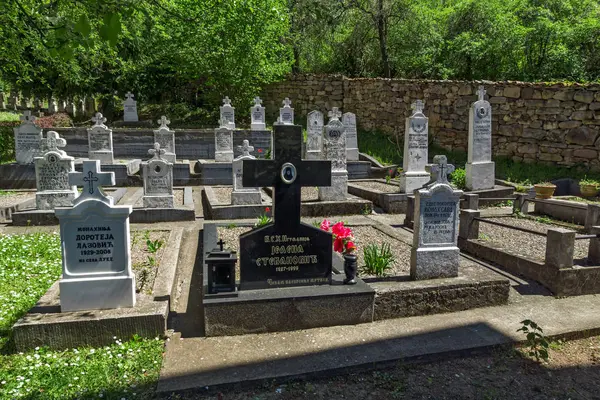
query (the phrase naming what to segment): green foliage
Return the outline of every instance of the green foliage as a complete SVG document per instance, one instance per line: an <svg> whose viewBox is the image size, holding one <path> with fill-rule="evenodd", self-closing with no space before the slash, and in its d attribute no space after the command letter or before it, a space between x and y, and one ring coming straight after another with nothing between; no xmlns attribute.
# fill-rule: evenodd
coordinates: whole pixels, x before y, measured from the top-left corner
<svg viewBox="0 0 600 400"><path fill-rule="evenodd" d="M522 185L531 185L550 181L561 178L583 179L587 177L596 180L600 180L600 173L594 171L590 171L585 167L581 165L570 167L532 163L526 163L516 162L509 158L505 157L495 157L496 167L496 175L498 178Z"/></svg>
<svg viewBox="0 0 600 400"><path fill-rule="evenodd" d="M358 131L358 139L360 151L373 157L383 165L402 165L402 154L403 138L396 143L393 138L378 131L369 132L371 131Z"/></svg>
<svg viewBox="0 0 600 400"><path fill-rule="evenodd" d="M539 363L540 360L548 361L548 351L549 343L546 337L544 336L542 328L532 321L527 319L522 321L521 320L522 327L517 330L517 332L523 332L526 336L527 355L535 358Z"/></svg>
<svg viewBox="0 0 600 400"><path fill-rule="evenodd" d="M151 240L148 236L146 239L147 253L148 251L151 255L147 256L149 265L152 266L156 265L156 253L159 251L163 244L163 242L161 239ZM145 231L148 232L149 235L149 231Z"/></svg>
<svg viewBox="0 0 600 400"><path fill-rule="evenodd" d="M259 217L257 222L255 223L254 228L259 228L273 222L273 219L269 216L270 210L269 206L265 209L265 213L260 216Z"/></svg>
<svg viewBox="0 0 600 400"><path fill-rule="evenodd" d="M453 186L457 188L457 189L464 190L466 189L466 173L465 169L461 168L456 168L450 175L450 180Z"/></svg>
<svg viewBox="0 0 600 400"><path fill-rule="evenodd" d="M388 243L384 243L379 247L374 244L368 244L363 250L363 258L365 265L361 267L361 273L368 275L372 275L380 277L387 275L388 270L392 268L395 258Z"/></svg>
<svg viewBox="0 0 600 400"><path fill-rule="evenodd" d="M15 160L15 154L14 127L18 126L20 122L9 121L4 122L0 122L0 163L4 163L9 162Z"/></svg>
<svg viewBox="0 0 600 400"><path fill-rule="evenodd" d="M584 178L579 180L579 184L582 185L592 185L597 187L600 186L600 182L598 180L594 179L587 178L587 174Z"/></svg>

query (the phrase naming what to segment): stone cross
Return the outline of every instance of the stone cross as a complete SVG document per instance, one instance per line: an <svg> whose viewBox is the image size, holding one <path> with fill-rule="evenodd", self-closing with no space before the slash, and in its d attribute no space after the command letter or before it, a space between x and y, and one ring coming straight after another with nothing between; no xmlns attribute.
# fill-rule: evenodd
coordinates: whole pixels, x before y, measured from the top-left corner
<svg viewBox="0 0 600 400"><path fill-rule="evenodd" d="M42 139L42 149L45 151L52 151L62 153L65 151L60 150L59 147L65 147L67 143L65 139L60 137L58 133L54 131L48 131L46 139Z"/></svg>
<svg viewBox="0 0 600 400"><path fill-rule="evenodd" d="M166 116L162 115L164 116L161 116L160 120L157 121L160 125L159 129L169 129L168 124L170 124L171 121L168 120Z"/></svg>
<svg viewBox="0 0 600 400"><path fill-rule="evenodd" d="M412 104L411 108L416 111L414 112L416 113L423 113L424 103L423 101L419 100L416 101L416 102Z"/></svg>
<svg viewBox="0 0 600 400"><path fill-rule="evenodd" d="M114 172L101 172L99 160L85 160L83 163L83 172L69 172L69 184L75 186L82 186L83 188L81 195L75 199L73 203L75 205L85 200L92 199L98 200L108 204L112 204L112 198L107 198L104 194L101 189L102 186L111 186L115 185Z"/></svg>
<svg viewBox="0 0 600 400"><path fill-rule="evenodd" d="M94 123L94 126L103 126L107 119L104 117L103 117L102 113L98 112L94 115L96 116L91 118L91 119Z"/></svg>
<svg viewBox="0 0 600 400"><path fill-rule="evenodd" d="M483 101L484 99L485 93L486 95L486 89L485 91L484 86L479 86L478 91L478 99L479 101Z"/></svg>
<svg viewBox="0 0 600 400"><path fill-rule="evenodd" d="M161 160L162 158L160 157L166 153L166 150L161 148L159 143L154 143L154 145L153 149L149 149L148 152L148 153L153 155L152 159Z"/></svg>
<svg viewBox="0 0 600 400"><path fill-rule="evenodd" d="M258 96L254 98L254 102L255 104L253 105L257 106L260 106L262 103L262 98L261 100Z"/></svg>
<svg viewBox="0 0 600 400"><path fill-rule="evenodd" d="M224 105L229 105L231 104L231 100L227 97L229 96L227 96L222 100Z"/></svg>
<svg viewBox="0 0 600 400"><path fill-rule="evenodd" d="M286 97L282 102L282 103L284 106L285 107L290 107L292 103L290 99Z"/></svg>
<svg viewBox="0 0 600 400"><path fill-rule="evenodd" d="M447 163L447 157L444 155L436 155L433 160L435 164L431 166L430 171L435 174L437 178L435 183L437 184L441 183L444 184L448 184L447 176L452 173L455 169L454 165Z"/></svg>
<svg viewBox="0 0 600 400"><path fill-rule="evenodd" d="M236 146L237 150L242 152L242 156L250 156L250 152L252 152L254 151L254 147L249 145L249 141L247 140L243 140L243 145L241 146Z"/></svg>
<svg viewBox="0 0 600 400"><path fill-rule="evenodd" d="M128 100L133 100L134 95L129 91L128 91L125 96L126 96Z"/></svg>
<svg viewBox="0 0 600 400"><path fill-rule="evenodd" d="M20 120L21 120L23 124L32 124L35 122L36 118L34 115L32 115L30 110L25 110L22 116L20 116Z"/></svg>
<svg viewBox="0 0 600 400"><path fill-rule="evenodd" d="M328 117L331 119L335 120L339 120L339 119L342 115L341 111L339 111L338 107L333 107L331 111L328 112Z"/></svg>
<svg viewBox="0 0 600 400"><path fill-rule="evenodd" d="M225 243L221 237L218 243L217 241L217 243L220 247L220 251L223 251L224 249L224 245Z"/></svg>

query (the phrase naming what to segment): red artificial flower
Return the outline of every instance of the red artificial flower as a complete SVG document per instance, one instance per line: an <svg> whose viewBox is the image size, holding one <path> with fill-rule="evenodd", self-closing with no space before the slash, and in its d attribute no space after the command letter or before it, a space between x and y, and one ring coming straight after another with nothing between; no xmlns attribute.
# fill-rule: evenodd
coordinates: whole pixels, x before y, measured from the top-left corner
<svg viewBox="0 0 600 400"><path fill-rule="evenodd" d="M326 219L324 219L321 224L320 227L321 229L325 231L329 231L330 227L330 221Z"/></svg>
<svg viewBox="0 0 600 400"><path fill-rule="evenodd" d="M260 148L256 151L258 151L258 153L262 153L263 151L264 150Z"/></svg>
<svg viewBox="0 0 600 400"><path fill-rule="evenodd" d="M271 211L270 207L266 207L265 212L268 213Z"/></svg>
<svg viewBox="0 0 600 400"><path fill-rule="evenodd" d="M389 172L390 175L394 174L393 173L393 169L390 169Z"/></svg>
<svg viewBox="0 0 600 400"><path fill-rule="evenodd" d="M343 237L344 223L342 222L338 222L331 227L332 231L333 234L337 236L335 237Z"/></svg>
<svg viewBox="0 0 600 400"><path fill-rule="evenodd" d="M356 245L351 241L350 241L346 243L346 250L347 252L351 252L355 250L356 250Z"/></svg>
<svg viewBox="0 0 600 400"><path fill-rule="evenodd" d="M344 249L344 243L342 238L336 238L333 245L335 253L336 252L338 252L342 253Z"/></svg>

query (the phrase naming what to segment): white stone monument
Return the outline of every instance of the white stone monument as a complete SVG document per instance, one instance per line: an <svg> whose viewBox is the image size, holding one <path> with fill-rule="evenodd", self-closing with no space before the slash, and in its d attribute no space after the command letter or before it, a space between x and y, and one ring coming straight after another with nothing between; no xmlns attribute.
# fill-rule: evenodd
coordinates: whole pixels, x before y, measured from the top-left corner
<svg viewBox="0 0 600 400"><path fill-rule="evenodd" d="M347 161L359 161L359 155L357 135L357 131L356 114L349 112L343 114L342 118L342 122L345 126L346 138L346 147Z"/></svg>
<svg viewBox="0 0 600 400"><path fill-rule="evenodd" d="M233 146L233 130L223 126L215 130L215 162L232 162L234 157ZM222 122L222 124L227 124L226 122Z"/></svg>
<svg viewBox="0 0 600 400"><path fill-rule="evenodd" d="M126 93L126 98L123 102L124 116L124 122L138 122L137 103L134 99L134 95L130 92Z"/></svg>
<svg viewBox="0 0 600 400"><path fill-rule="evenodd" d="M454 171L454 166L447 164L446 156L434 156L434 164L429 168L437 177L436 181L426 187L415 192L415 199L413 244L411 252L411 279L416 280L452 277L458 276L460 253L457 245L460 198L463 192L459 190L455 190L448 184L447 175Z"/></svg>
<svg viewBox="0 0 600 400"><path fill-rule="evenodd" d="M59 220L62 246L62 278L60 282L60 303L62 312L129 307L133 307L136 301L135 278L131 268L129 216L133 208L129 205L114 206L112 197L106 197L100 187L115 184L114 172L100 172L100 160L85 160L83 164L83 172L74 172L69 175L69 184L83 187L81 195L74 200L73 207L58 208L54 211Z"/></svg>
<svg viewBox="0 0 600 400"><path fill-rule="evenodd" d="M50 114L54 114L58 111L58 107L56 101L53 97L49 97L48 100L48 113Z"/></svg>
<svg viewBox="0 0 600 400"><path fill-rule="evenodd" d="M250 155L250 152L254 151L254 147L249 145L249 140L243 140L243 146L237 146L238 151L242 151L242 155L236 158L232 163L233 179L233 191L231 195L231 203L234 205L242 205L261 204L261 194L259 188L249 187L245 187L242 185L243 171L243 160L255 160L254 156Z"/></svg>
<svg viewBox="0 0 600 400"><path fill-rule="evenodd" d="M88 144L89 148L88 153L89 160L99 160L103 164L114 164L112 130L105 125L106 119L101 113L96 113L96 116L91 118L94 124L91 128L87 129L88 133Z"/></svg>
<svg viewBox="0 0 600 400"><path fill-rule="evenodd" d="M144 189L143 204L144 208L174 208L173 181L173 164L162 158L166 151L160 147L160 143L155 143L154 148L147 151L154 156L147 162L142 163Z"/></svg>
<svg viewBox="0 0 600 400"><path fill-rule="evenodd" d="M251 131L262 131L266 130L266 126L265 109L262 105L262 101L258 96L254 98L254 106L250 109L251 117Z"/></svg>
<svg viewBox="0 0 600 400"><path fill-rule="evenodd" d="M404 144L403 167L403 171L400 177L400 191L403 193L412 194L414 190L419 189L429 182L430 178L430 174L425 170L428 160L428 119L423 113L424 104L421 100L417 100L413 105L414 113L406 119Z"/></svg>
<svg viewBox="0 0 600 400"><path fill-rule="evenodd" d="M307 131L306 154L306 159L318 160L322 158L323 140L323 133L324 123L323 114L319 111L310 111L307 117Z"/></svg>
<svg viewBox="0 0 600 400"><path fill-rule="evenodd" d="M52 210L58 207L69 207L77 194L77 187L69 183L69 174L75 171L74 166L74 158L67 155L64 151L59 149L59 147L65 147L66 143L65 139L59 137L58 133L54 131L49 131L46 138L42 140L43 156L34 158L36 177L36 208L39 210Z"/></svg>
<svg viewBox="0 0 600 400"><path fill-rule="evenodd" d="M222 128L235 129L235 108L231 104L231 100L226 96L223 100L223 106L220 106L220 115L219 126Z"/></svg>
<svg viewBox="0 0 600 400"><path fill-rule="evenodd" d="M153 131L154 133L154 142L160 144L160 148L164 150L164 154L162 158L171 163L176 163L175 144L175 131L169 129L168 125L170 122L166 116L161 116L161 119L157 121L160 125L158 129Z"/></svg>
<svg viewBox="0 0 600 400"><path fill-rule="evenodd" d="M281 124L288 125L293 125L294 123L294 110L291 106L292 101L287 97L282 101L283 107L280 108L280 113L279 120L278 120Z"/></svg>
<svg viewBox="0 0 600 400"><path fill-rule="evenodd" d="M492 160L492 112L490 103L484 99L486 92L483 86L480 86L478 90L478 100L472 106L469 113L468 158L466 166L466 187L470 190L475 190L492 189L495 185L495 164Z"/></svg>
<svg viewBox="0 0 600 400"><path fill-rule="evenodd" d="M331 187L318 187L318 196L320 201L343 201L347 199L348 193L348 178L346 156L346 141L345 128L343 124L339 119L342 113L334 106L328 114L330 119L328 123L325 127L323 150L323 160L331 160Z"/></svg>
<svg viewBox="0 0 600 400"><path fill-rule="evenodd" d="M32 115L30 110L25 110L20 118L21 122L20 126L13 128L15 140L15 152L16 162L23 165L32 163L35 157L39 156L41 153L41 142L43 138L43 130L35 125L35 121L36 117Z"/></svg>

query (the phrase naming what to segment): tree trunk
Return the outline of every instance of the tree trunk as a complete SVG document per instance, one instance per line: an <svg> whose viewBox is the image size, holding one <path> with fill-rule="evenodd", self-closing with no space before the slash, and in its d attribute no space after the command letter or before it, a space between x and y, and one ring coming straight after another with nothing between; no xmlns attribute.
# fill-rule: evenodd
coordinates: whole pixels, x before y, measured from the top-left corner
<svg viewBox="0 0 600 400"><path fill-rule="evenodd" d="M378 0L377 24L379 41L380 47L381 57L383 76L386 78L391 78L390 68L386 41L385 17L383 8L383 4L384 0Z"/></svg>

